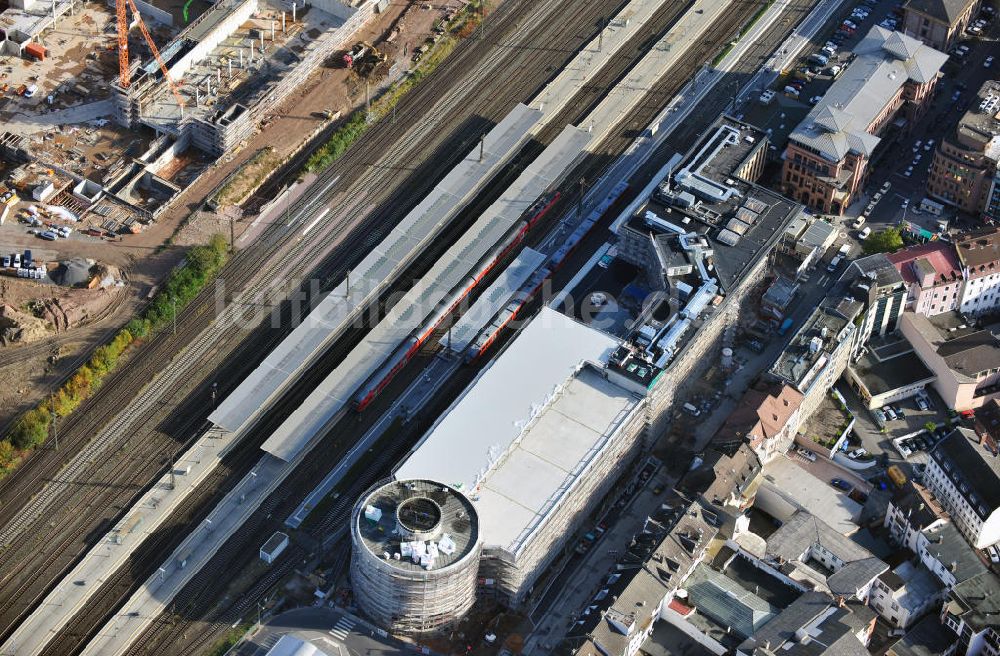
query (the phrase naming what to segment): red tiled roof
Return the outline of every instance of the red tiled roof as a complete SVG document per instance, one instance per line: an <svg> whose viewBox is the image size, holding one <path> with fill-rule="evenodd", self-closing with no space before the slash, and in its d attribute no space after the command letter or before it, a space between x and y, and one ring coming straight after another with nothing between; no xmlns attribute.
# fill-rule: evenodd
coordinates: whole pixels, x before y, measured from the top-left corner
<svg viewBox="0 0 1000 656"><path fill-rule="evenodd" d="M668 605L671 609L685 617L693 612L694 609L686 605L677 599L673 597Z"/></svg>
<svg viewBox="0 0 1000 656"><path fill-rule="evenodd" d="M936 241L909 247L887 256L904 279L908 285L916 282L916 278L910 265L914 260L925 257L937 273L935 282L940 283L943 276L946 281L950 281L961 278L961 268L952 245L944 242Z"/></svg>

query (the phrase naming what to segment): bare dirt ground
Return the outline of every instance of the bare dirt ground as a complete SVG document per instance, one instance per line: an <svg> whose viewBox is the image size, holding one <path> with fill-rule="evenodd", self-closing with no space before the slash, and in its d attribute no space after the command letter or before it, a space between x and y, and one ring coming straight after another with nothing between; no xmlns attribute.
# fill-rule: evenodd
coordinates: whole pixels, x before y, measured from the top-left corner
<svg viewBox="0 0 1000 656"><path fill-rule="evenodd" d="M305 141L325 126L326 120L317 115L324 111L341 112L344 118L364 103L364 85L358 83L357 75L349 70L328 66L316 71L298 93L287 98L265 121L265 127L254 135L240 151L213 166L193 185L185 191L159 219L157 229L173 229L199 207L202 199L210 193L228 176L262 148L271 146L277 156L284 158L300 148ZM458 0L447 0L429 5L422 2L394 3L367 28L357 35L356 40L372 42L394 60L401 70L407 70L413 65L410 58L416 47L424 43L435 21L463 4ZM174 241L179 244L201 243L213 232L228 232L228 219L204 211L183 228ZM235 225L237 239L253 219L248 215ZM381 45L394 27L400 29L392 44ZM396 22L405 11L405 18Z"/></svg>
<svg viewBox="0 0 1000 656"><path fill-rule="evenodd" d="M352 71L331 66L319 69L299 91L279 106L241 150L209 165L145 231L116 241L74 233L71 238L53 243L41 242L13 219L0 227L0 254L33 249L42 259L56 261L80 256L119 268L128 286L106 290L69 289L0 276L0 303L23 311L31 300L60 298L60 306L88 308L85 317L74 327L60 329L44 339L30 343L0 346L0 380L16 381L0 388L0 427L40 399L79 364L85 360L88 353L128 321L156 283L182 259L185 246L203 243L214 233L229 233L228 217L203 212L185 222L228 175L265 146L285 159L325 126L327 121L317 115L327 109L345 116L364 103L364 87ZM413 50L423 44L436 21L462 4L461 0L445 0L429 5L422 2L394 3L355 39L376 43L402 71L410 68ZM52 156L62 155L72 147L83 152L85 170L98 180L115 159L146 145L149 139L110 127L84 126L55 131L49 139L42 140L43 151ZM86 11L76 17L82 34L99 28L110 15L88 4ZM67 80L85 68L68 64L71 59L82 62L90 50L76 44L73 57L53 58ZM107 71L114 59L100 48L90 69L100 65ZM255 217L247 215L235 224L237 238ZM169 11L179 17L183 2L167 3ZM205 7L193 2L191 20ZM398 31L389 45L380 43L393 32ZM172 236L173 246L162 250L162 245ZM31 110L18 100L16 111ZM79 17L93 11L90 19Z"/></svg>
<svg viewBox="0 0 1000 656"><path fill-rule="evenodd" d="M102 289L75 289L4 276L0 278L0 303L27 312L29 304L42 302L56 308L55 316L47 312L47 337L33 342L0 345L0 379L10 384L0 385L0 427L38 401L51 389L83 362L94 347L110 338L133 314L152 286L177 262L178 252L167 251L144 258L141 271L125 269L122 273L127 278L128 286ZM67 329L64 321L72 322L73 326Z"/></svg>

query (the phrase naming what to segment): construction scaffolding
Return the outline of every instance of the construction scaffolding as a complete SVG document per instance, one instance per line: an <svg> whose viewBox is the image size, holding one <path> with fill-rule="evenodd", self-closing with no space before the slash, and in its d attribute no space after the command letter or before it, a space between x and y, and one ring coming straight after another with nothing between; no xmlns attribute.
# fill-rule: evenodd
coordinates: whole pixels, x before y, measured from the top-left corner
<svg viewBox="0 0 1000 656"><path fill-rule="evenodd" d="M351 578L355 596L359 605L371 619L393 633L412 634L438 630L455 622L467 613L475 601L480 552L478 517L470 501L460 492L452 487L428 480L405 480L380 483L363 495L354 507L351 524L352 538Z"/></svg>
<svg viewBox="0 0 1000 656"><path fill-rule="evenodd" d="M372 18L378 5L377 0L357 0L351 5L325 0L321 7L280 0L221 0L163 49L162 56L171 77L181 81L179 98L174 95L156 60L130 65L131 85L126 89L118 83L112 85L115 121L128 128L143 124L218 157L247 140L268 112L305 82L330 54L343 46Z"/></svg>

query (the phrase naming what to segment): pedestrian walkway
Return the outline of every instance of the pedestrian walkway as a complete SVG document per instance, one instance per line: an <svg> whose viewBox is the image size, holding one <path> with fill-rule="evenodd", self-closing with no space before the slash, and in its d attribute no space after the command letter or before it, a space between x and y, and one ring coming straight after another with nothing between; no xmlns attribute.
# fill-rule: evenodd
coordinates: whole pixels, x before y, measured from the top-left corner
<svg viewBox="0 0 1000 656"><path fill-rule="evenodd" d="M633 537L642 530L648 517L658 509L664 500L664 493L657 494L653 491L659 487L666 489L673 486L676 481L668 478L661 467L660 473L650 478L628 506L616 514L616 519L582 560L570 564L570 568L552 581L549 586L559 586L557 598L549 608L541 609L536 605L545 600L547 590L540 593L532 614L537 610L542 610L543 616L536 620L535 629L529 637L522 652L526 656L547 656L562 639L580 611L600 588L623 554L627 551Z"/></svg>
<svg viewBox="0 0 1000 656"><path fill-rule="evenodd" d="M340 641L344 641L356 623L349 616L341 616L329 633Z"/></svg>
<svg viewBox="0 0 1000 656"><path fill-rule="evenodd" d="M4 130L26 137L62 125L74 125L97 120L106 120L112 115L113 109L112 101L108 99L44 113L32 114L19 113L12 119L4 124Z"/></svg>

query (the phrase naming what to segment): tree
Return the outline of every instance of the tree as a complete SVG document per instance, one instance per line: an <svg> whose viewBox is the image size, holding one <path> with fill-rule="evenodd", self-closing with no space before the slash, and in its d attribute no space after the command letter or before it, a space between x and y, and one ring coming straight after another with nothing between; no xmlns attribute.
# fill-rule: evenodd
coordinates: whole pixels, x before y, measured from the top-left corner
<svg viewBox="0 0 1000 656"><path fill-rule="evenodd" d="M874 232L866 238L863 244L863 250L865 254L888 253L894 252L903 247L904 243L899 228L891 227L881 231Z"/></svg>

